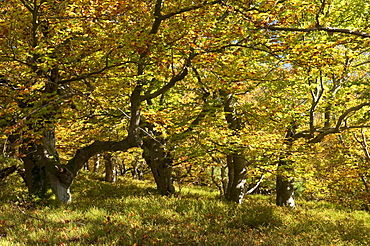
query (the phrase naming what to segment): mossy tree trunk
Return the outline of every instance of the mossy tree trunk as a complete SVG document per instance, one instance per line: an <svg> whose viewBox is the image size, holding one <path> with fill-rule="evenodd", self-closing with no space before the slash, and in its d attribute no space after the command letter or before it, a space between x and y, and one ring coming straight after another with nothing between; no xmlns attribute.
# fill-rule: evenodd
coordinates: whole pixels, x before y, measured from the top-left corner
<svg viewBox="0 0 370 246"><path fill-rule="evenodd" d="M146 161L152 172L155 182L157 186L157 189L161 195L170 195L174 193L175 189L173 184L172 173L172 159L169 152L165 150L163 145L158 139L154 139L147 137L144 141L144 157Z"/></svg>
<svg viewBox="0 0 370 246"><path fill-rule="evenodd" d="M23 147L23 154L22 159L24 164L26 185L30 194L45 199L53 193L56 195L58 200L64 203L69 203L71 199L69 188L71 181L74 177L65 169L61 169L58 155L55 146L54 130L45 130L40 142L38 144L30 142L27 146Z"/></svg>

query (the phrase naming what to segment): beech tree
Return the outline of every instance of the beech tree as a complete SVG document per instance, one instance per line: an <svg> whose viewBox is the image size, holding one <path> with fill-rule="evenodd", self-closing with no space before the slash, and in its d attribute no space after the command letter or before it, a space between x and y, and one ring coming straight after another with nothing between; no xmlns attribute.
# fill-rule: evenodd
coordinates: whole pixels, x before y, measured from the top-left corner
<svg viewBox="0 0 370 246"><path fill-rule="evenodd" d="M5 17L2 22L1 54L2 80L3 95L7 95L3 115L8 120L3 123L9 141L18 145L18 154L24 164L26 175L26 181L29 193L44 197L50 188L57 194L58 199L65 203L70 201L69 187L77 174L89 157L99 152L109 150L124 150L137 145L137 139L134 125L130 128L128 136L125 140L117 142L97 142L82 149L74 156L67 165L61 165L58 153L55 147L55 127L59 120L63 118L63 109L70 106L73 100L86 97L91 89L89 79L92 75L101 74L109 68L119 67L132 62L128 61L111 63L112 46L106 42L108 38L100 35L100 21L93 21L98 16L89 16L90 11L98 7L93 5L88 7L68 2L59 3L48 1L7 1L2 8ZM136 119L139 115L133 115L131 119ZM110 28L106 24L103 29ZM132 97L134 102L135 92ZM137 123L132 120L132 124Z"/></svg>

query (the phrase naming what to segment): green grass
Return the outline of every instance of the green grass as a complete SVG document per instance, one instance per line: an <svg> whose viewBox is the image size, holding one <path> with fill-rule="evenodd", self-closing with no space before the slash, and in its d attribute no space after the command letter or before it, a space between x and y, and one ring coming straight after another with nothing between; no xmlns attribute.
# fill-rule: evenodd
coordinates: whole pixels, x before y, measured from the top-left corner
<svg viewBox="0 0 370 246"><path fill-rule="evenodd" d="M72 188L73 200L69 206L50 207L40 202L33 202L26 198L24 187L16 186L20 180L15 174L8 178L7 185L1 185L0 210L0 245L237 245L269 245L273 246L284 245L321 245L349 246L370 245L370 216L367 212L337 208L333 205L323 202L312 202L298 201L299 206L294 210L273 206L273 197L259 196L248 196L243 206L220 200L217 191L198 187L183 187L181 193L171 197L162 197L158 195L152 182L121 179L115 184L103 182L99 176L94 174L82 173L74 183Z"/></svg>

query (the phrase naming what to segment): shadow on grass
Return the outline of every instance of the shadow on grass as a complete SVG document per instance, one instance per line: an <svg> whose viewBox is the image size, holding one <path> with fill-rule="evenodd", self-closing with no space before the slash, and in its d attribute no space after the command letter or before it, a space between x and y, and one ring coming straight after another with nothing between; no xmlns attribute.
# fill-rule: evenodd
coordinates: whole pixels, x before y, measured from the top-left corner
<svg viewBox="0 0 370 246"><path fill-rule="evenodd" d="M85 176L79 177L79 175L72 185L71 189L72 195L75 199L93 197L94 200L99 197L103 198L110 197L115 198L119 197L140 196L145 196L149 194L158 194L158 193L154 186L151 185L147 182L130 179L124 179L120 178L117 182L113 183L106 182L101 180L98 176L91 178L86 179L87 175L83 175Z"/></svg>

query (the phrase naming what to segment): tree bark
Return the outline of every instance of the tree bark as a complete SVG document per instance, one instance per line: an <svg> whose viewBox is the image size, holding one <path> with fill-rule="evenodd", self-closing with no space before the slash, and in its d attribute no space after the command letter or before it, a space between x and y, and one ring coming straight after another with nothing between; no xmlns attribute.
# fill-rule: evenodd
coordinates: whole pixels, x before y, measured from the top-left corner
<svg viewBox="0 0 370 246"><path fill-rule="evenodd" d="M293 195L294 195L294 179L293 175L294 169L292 165L292 161L287 160L288 154L284 155L286 156L281 156L278 162L276 182L276 205L281 206L288 206L293 208L295 207L295 203ZM293 136L295 135L295 131L297 127L294 121L292 127L288 129L287 133L285 137L285 144L290 148L294 140Z"/></svg>
<svg viewBox="0 0 370 246"><path fill-rule="evenodd" d="M227 165L229 170L228 175L229 180L227 186L226 192L225 194L225 198L230 201L233 201L239 204L242 204L245 193L246 175L246 162L242 155L228 155L227 158Z"/></svg>
<svg viewBox="0 0 370 246"><path fill-rule="evenodd" d="M144 139L144 157L151 170L155 180L157 187L157 189L161 195L170 195L174 193L175 189L173 184L172 173L172 159L169 152L165 151L163 145L158 141L160 140L149 138Z"/></svg>
<svg viewBox="0 0 370 246"><path fill-rule="evenodd" d="M93 156L92 160L93 164L93 171L94 173L98 173L100 164L100 154L95 154L97 155Z"/></svg>
<svg viewBox="0 0 370 246"><path fill-rule="evenodd" d="M108 152L104 154L105 168L105 181L108 182L115 182L116 180L116 166L111 153Z"/></svg>
<svg viewBox="0 0 370 246"><path fill-rule="evenodd" d="M143 166L141 162L142 161L136 160L135 160L132 166L132 170L131 171L133 179L143 180L144 179L143 174L144 176L142 168Z"/></svg>
<svg viewBox="0 0 370 246"><path fill-rule="evenodd" d="M291 175L292 171L293 173L293 169L290 162L284 159L280 159L278 163L278 172L276 180L276 205L281 206L286 206L294 208L295 207L294 194L294 179Z"/></svg>
<svg viewBox="0 0 370 246"><path fill-rule="evenodd" d="M55 143L54 130L45 130L42 138L39 144L34 143L29 143L28 146L23 148L24 155L22 158L24 164L26 183L28 190L31 195L35 195L46 200L50 191L56 195L58 200L64 203L68 203L72 200L69 192L70 178L75 178L65 169L61 169L57 152L55 148ZM64 176L70 177L68 179Z"/></svg>
<svg viewBox="0 0 370 246"><path fill-rule="evenodd" d="M246 174L246 165L247 163L242 153L241 155L242 150L236 150L231 150L231 153L227 155L228 177L228 182L226 191L225 196L226 199L241 204L243 200L245 194ZM221 96L223 99L223 103L225 115L226 120L230 129L233 130L235 135L239 135L239 131L243 128L242 120L237 115L235 107L235 100L232 94L229 94L224 91L220 91Z"/></svg>

